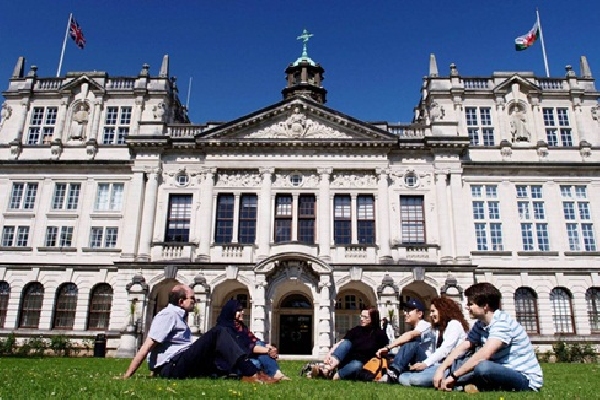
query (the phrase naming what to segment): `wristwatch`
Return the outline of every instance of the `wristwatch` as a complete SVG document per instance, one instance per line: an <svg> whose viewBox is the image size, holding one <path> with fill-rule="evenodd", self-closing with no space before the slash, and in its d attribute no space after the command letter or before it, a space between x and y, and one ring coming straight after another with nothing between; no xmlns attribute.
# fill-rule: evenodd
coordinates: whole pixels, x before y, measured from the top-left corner
<svg viewBox="0 0 600 400"><path fill-rule="evenodd" d="M454 373L455 372L453 372L449 374L450 378L451 376L455 382L459 379L458 378Z"/></svg>

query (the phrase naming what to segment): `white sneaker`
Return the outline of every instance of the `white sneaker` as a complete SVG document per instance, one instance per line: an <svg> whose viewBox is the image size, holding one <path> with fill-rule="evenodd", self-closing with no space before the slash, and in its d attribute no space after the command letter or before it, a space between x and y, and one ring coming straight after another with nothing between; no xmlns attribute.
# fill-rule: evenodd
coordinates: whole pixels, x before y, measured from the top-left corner
<svg viewBox="0 0 600 400"><path fill-rule="evenodd" d="M387 383L389 378L389 377L386 372L386 374L382 374L382 375L377 382L382 383Z"/></svg>

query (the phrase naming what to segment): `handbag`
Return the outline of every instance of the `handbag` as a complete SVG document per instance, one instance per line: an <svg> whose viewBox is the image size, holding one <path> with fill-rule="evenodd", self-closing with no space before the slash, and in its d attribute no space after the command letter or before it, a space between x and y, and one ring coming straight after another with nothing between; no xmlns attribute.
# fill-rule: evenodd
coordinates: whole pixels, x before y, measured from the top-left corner
<svg viewBox="0 0 600 400"><path fill-rule="evenodd" d="M383 357L380 358L374 357L368 361L364 364L362 369L357 375L357 379L363 381L368 381L379 380L386 371L388 367L388 362L387 358Z"/></svg>

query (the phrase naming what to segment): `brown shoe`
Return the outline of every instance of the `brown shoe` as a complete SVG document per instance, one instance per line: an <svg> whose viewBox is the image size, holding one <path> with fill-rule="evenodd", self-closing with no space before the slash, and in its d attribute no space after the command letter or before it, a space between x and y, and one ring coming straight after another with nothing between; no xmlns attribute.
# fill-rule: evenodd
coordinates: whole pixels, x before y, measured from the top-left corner
<svg viewBox="0 0 600 400"><path fill-rule="evenodd" d="M278 381L271 377L261 372L260 372L250 376L243 376L241 380L242 381L247 383L266 384L272 384L278 382Z"/></svg>

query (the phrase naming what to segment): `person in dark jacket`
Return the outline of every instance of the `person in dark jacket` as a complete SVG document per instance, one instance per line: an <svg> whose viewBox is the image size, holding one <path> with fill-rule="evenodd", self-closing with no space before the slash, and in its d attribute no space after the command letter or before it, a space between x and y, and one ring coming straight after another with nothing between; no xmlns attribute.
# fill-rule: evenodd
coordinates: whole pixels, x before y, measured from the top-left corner
<svg viewBox="0 0 600 400"><path fill-rule="evenodd" d="M217 326L223 327L229 331L238 345L247 352L250 361L252 361L257 368L277 380L289 380L290 378L283 374L276 360L279 355L277 349L274 345L267 344L255 336L243 322L244 310L242 305L236 299L231 299L223 307L217 321Z"/></svg>
<svg viewBox="0 0 600 400"><path fill-rule="evenodd" d="M359 325L349 330L345 336L344 339L334 345L324 360L324 367L319 371L313 371L312 375L318 374L327 377L337 368L339 368L333 377L334 380L341 379L356 379L363 366L367 361L376 356L378 349L387 345L389 341L385 332L381 329L379 312L374 307L361 312Z"/></svg>

